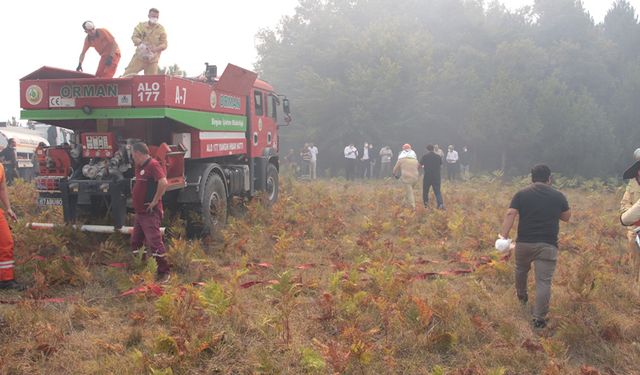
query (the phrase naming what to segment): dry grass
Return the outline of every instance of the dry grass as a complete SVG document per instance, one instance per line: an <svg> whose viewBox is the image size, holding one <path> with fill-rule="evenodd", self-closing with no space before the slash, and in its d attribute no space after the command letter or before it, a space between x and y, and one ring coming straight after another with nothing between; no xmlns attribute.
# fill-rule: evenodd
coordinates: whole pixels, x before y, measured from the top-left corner
<svg viewBox="0 0 640 375"><path fill-rule="evenodd" d="M191 242L177 237L167 242L175 274L161 298L151 291L120 297L121 292L152 282L154 264L130 258L125 237L96 237L66 229L46 232L23 229L24 221L60 221L59 211L35 212L35 193L28 184L10 188L11 197L23 221L14 227L19 279L32 286L26 293L0 292L0 374L250 374L254 373L367 374L640 374L640 299L633 285L633 271L615 209L622 192L603 187L566 190L574 212L573 223L561 227L561 254L554 282L550 326L541 332L531 330L529 310L516 301L513 283L513 260L503 260L491 249L507 203L518 186L483 178L456 186L444 185L445 212L420 208L415 213L403 207L400 188L393 182L349 185L340 180L303 183L284 178L280 201L270 211L255 203L250 204L244 218L232 219L224 234L224 244ZM429 273L450 270L450 275L434 276Z"/></svg>

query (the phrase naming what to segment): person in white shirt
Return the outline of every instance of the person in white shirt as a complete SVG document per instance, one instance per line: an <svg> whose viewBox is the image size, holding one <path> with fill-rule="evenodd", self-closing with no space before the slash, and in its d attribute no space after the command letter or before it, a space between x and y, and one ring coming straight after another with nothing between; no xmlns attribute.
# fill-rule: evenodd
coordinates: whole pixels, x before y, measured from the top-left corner
<svg viewBox="0 0 640 375"><path fill-rule="evenodd" d="M373 144L372 146L369 142L365 142L363 148L363 154L361 159L362 171L363 171L362 176L364 178L372 178L372 163L374 159L370 156L370 151L372 151Z"/></svg>
<svg viewBox="0 0 640 375"><path fill-rule="evenodd" d="M406 148L406 143L403 147L403 149L400 153L398 157L398 159L401 159L409 157L409 158L413 158L417 159L417 156L415 152L410 148Z"/></svg>
<svg viewBox="0 0 640 375"><path fill-rule="evenodd" d="M302 160L302 167L300 172L300 178L311 180L311 156L310 147L309 143L305 143L300 152L300 156Z"/></svg>
<svg viewBox="0 0 640 375"><path fill-rule="evenodd" d="M453 145L449 145L447 154L446 158L447 168L447 177L449 181L453 181L457 179L458 165L458 158L459 160L458 152L455 150Z"/></svg>
<svg viewBox="0 0 640 375"><path fill-rule="evenodd" d="M354 144L350 144L344 148L344 154L346 165L345 164L346 170L346 180L353 180L355 173L355 168L358 155L358 151Z"/></svg>
<svg viewBox="0 0 640 375"><path fill-rule="evenodd" d="M309 143L309 150L311 155L310 166L310 177L312 180L317 179L317 161L318 149L313 143Z"/></svg>
<svg viewBox="0 0 640 375"><path fill-rule="evenodd" d="M385 178L390 177L391 173L391 160L393 156L393 151L389 146L385 145L380 151L379 154L381 159L381 163L380 172L379 178Z"/></svg>
<svg viewBox="0 0 640 375"><path fill-rule="evenodd" d="M461 176L463 180L469 180L470 176L469 171L470 158L470 154L468 149L467 146L464 146L459 156L459 160Z"/></svg>

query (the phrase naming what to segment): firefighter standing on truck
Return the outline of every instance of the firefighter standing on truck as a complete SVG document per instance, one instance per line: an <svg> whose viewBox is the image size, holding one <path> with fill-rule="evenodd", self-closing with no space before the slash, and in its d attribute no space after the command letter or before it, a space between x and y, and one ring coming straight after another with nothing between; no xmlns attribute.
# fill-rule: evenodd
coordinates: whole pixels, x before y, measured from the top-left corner
<svg viewBox="0 0 640 375"><path fill-rule="evenodd" d="M110 32L105 28L96 29L92 21L85 21L82 26L87 35L85 39L83 49L79 58L79 63L76 71L82 71L82 65L86 53L90 47L94 47L101 57L95 76L101 78L112 78L115 73L121 56L118 45Z"/></svg>
<svg viewBox="0 0 640 375"><path fill-rule="evenodd" d="M148 147L145 143L139 142L132 145L132 154L136 167L135 183L132 192L132 197L135 214L135 222L131 239L131 249L134 254L138 254L142 246L146 244L147 249L151 252L157 263L157 281L166 282L169 278L169 266L165 256L165 251L160 226L163 215L162 197L168 185L165 171L158 161L150 156Z"/></svg>
<svg viewBox="0 0 640 375"><path fill-rule="evenodd" d="M132 36L132 40L137 49L131 61L125 70L123 76L135 75L143 69L145 75L153 75L158 74L158 63L160 58L161 52L167 48L167 36L163 26L158 23L159 11L155 8L150 8L148 15L149 19L148 22L141 22L135 28Z"/></svg>
<svg viewBox="0 0 640 375"><path fill-rule="evenodd" d="M15 221L17 218L11 207L8 196L4 167L0 163L0 289L12 289L21 290L24 288L14 280L14 268L15 264L14 257L14 244L6 216Z"/></svg>

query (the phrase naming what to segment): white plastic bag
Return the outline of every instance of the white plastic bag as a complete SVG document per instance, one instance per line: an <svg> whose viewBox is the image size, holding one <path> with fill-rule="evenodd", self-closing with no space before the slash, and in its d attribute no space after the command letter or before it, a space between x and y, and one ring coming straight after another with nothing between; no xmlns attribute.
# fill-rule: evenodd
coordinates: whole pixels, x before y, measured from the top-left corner
<svg viewBox="0 0 640 375"><path fill-rule="evenodd" d="M506 239L501 236L499 236L495 243L495 249L500 252L504 252L509 250L510 249L512 244L512 240L510 239Z"/></svg>
<svg viewBox="0 0 640 375"><path fill-rule="evenodd" d="M140 43L137 48L137 53L144 59L142 60L148 61L152 60L155 56L155 55L147 45L143 43Z"/></svg>

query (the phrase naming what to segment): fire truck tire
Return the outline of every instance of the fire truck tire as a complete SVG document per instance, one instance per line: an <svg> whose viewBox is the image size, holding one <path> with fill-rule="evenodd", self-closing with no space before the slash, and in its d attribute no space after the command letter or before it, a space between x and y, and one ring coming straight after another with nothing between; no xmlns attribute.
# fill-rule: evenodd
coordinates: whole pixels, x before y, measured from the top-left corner
<svg viewBox="0 0 640 375"><path fill-rule="evenodd" d="M277 168L273 164L269 163L267 169L266 178L265 191L263 197L264 204L267 206L272 206L277 201L279 193L279 177Z"/></svg>
<svg viewBox="0 0 640 375"><path fill-rule="evenodd" d="M203 235L213 235L218 233L226 224L228 211L226 190L222 179L217 173L211 173L208 177L204 188L201 208L203 227Z"/></svg>

